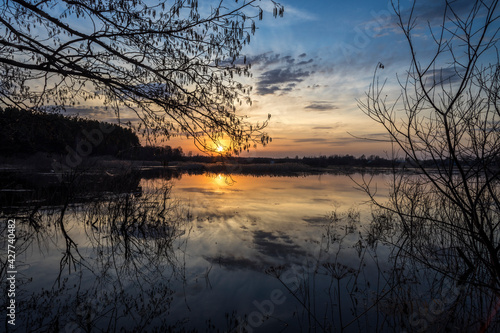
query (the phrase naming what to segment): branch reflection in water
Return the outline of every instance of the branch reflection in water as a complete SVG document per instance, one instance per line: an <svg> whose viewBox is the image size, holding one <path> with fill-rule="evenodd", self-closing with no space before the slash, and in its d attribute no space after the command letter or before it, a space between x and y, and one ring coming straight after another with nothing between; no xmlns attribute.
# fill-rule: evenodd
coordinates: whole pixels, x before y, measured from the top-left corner
<svg viewBox="0 0 500 333"><path fill-rule="evenodd" d="M170 185L159 188L127 192L110 192L92 193L93 200L82 204L70 202L71 195L61 206L25 207L17 211L18 227L18 239L17 243L19 271L26 277L18 282L18 325L29 331L57 331L70 332L119 331L123 329L140 331L146 328L175 326L175 322L165 322L174 291L170 287L171 279L183 279L184 273L183 257L179 257L179 249L185 248L188 237L180 239L186 232L186 214L175 201L170 199ZM2 281L6 278L6 268L2 259ZM54 264L59 261L59 268Z"/></svg>

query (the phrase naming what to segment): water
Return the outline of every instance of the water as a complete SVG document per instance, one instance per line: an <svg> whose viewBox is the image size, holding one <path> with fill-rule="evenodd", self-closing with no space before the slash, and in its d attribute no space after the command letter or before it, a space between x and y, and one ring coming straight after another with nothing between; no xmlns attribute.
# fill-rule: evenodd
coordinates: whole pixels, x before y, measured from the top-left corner
<svg viewBox="0 0 500 333"><path fill-rule="evenodd" d="M426 295L421 286L432 286L436 276L413 272L404 275L406 283L395 282L395 267L390 259L392 248L388 243L373 241L372 211L366 194L355 185L363 180L363 175L311 175L296 177L258 177L238 175L188 175L168 180L164 178L140 179L140 193L112 192L108 186L105 192L88 200L42 207L35 212L31 209L4 212L4 218L16 218L16 277L17 327L19 331L43 331L86 332L167 330L285 332L309 331L386 332L414 331L440 325L449 316L428 313L424 304L436 298L435 294ZM387 197L389 177L385 175L366 176L377 189L378 198ZM449 282L447 287L456 296L446 298L445 311L455 305L455 299L462 291ZM2 265L2 280L6 281L6 266ZM0 246L7 248L6 237Z"/></svg>
<svg viewBox="0 0 500 333"><path fill-rule="evenodd" d="M302 313L301 305L277 279L264 273L267 268L284 264L294 268L297 272L291 270L289 279L295 283L305 282L303 269L314 271L318 258L323 262L336 262L334 246L327 251L327 228L331 223L332 211L343 212L352 209L360 212L362 217L356 227L362 229L364 220L368 215L370 208L363 193L355 188L353 180L346 176L332 175L313 175L302 177L266 177L210 175L188 176L174 182L172 196L188 204L192 219L189 224L192 228L187 245L188 271L199 272L190 278L200 285L187 299L187 304L204 304L194 318L216 318L222 313L237 309L239 313L254 314L249 320L256 327L269 329L284 326L283 319L289 325L297 325L297 318L292 318L294 312ZM353 247L351 239L347 236L341 256L344 263L356 270L359 263L358 255L348 247ZM277 290L278 303L273 305L272 318L261 324L259 319L271 310L270 300L273 290ZM318 291L318 307L328 300L322 299L323 291ZM187 309L181 303L174 313L181 315ZM385 184L385 176L377 176L375 181ZM259 304L263 302L268 305L264 312ZM144 186L155 186L145 181ZM207 279L200 277L209 272ZM322 277L325 284L331 282ZM212 306L215 299L218 306ZM304 325L309 325L306 318ZM322 284L318 289L325 288ZM360 175L354 177L359 180Z"/></svg>

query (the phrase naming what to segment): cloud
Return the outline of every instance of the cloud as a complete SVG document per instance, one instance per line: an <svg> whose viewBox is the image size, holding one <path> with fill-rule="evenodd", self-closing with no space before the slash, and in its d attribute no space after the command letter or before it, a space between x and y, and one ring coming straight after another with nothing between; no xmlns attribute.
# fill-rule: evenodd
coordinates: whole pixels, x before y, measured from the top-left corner
<svg viewBox="0 0 500 333"><path fill-rule="evenodd" d="M290 68L279 68L271 70L262 73L257 84L257 93L261 95L271 94L281 90L286 92L287 91L291 91L295 86L294 84L302 82L303 80L311 75L311 72L307 71L300 70L293 70Z"/></svg>
<svg viewBox="0 0 500 333"><path fill-rule="evenodd" d="M261 230L253 231L253 245L259 253L250 258L232 255L203 256L204 259L211 263L223 266L229 270L243 270L264 271L267 267L272 266L277 258L292 258L296 259L307 256L307 252L300 246L295 243L291 237L282 232L273 233Z"/></svg>
<svg viewBox="0 0 500 333"><path fill-rule="evenodd" d="M327 126L316 126L318 127L314 127L311 129L320 130L325 130L332 129L335 127Z"/></svg>
<svg viewBox="0 0 500 333"><path fill-rule="evenodd" d="M426 72L426 73L423 77L425 83L429 85L433 85L434 84L439 85L443 83L447 84L452 83L460 82L465 72L463 68L461 72L454 68L447 67L449 68L433 69Z"/></svg>
<svg viewBox="0 0 500 333"><path fill-rule="evenodd" d="M228 255L229 256L220 256L214 257L206 256L202 257L209 262L215 265L220 265L224 267L229 270L252 270L261 272L267 267L271 265L270 263L260 262L256 261L254 257L252 260L247 258Z"/></svg>
<svg viewBox="0 0 500 333"><path fill-rule="evenodd" d="M283 92L289 92L293 90L296 86L298 84L294 83L291 83L289 84L284 88L280 90Z"/></svg>
<svg viewBox="0 0 500 333"><path fill-rule="evenodd" d="M401 4L399 8L404 24L410 16L418 21L417 23L420 28L427 28L429 24L434 27L441 27L443 16L445 12L445 2L430 0L423 0L415 3L415 7L412 8L411 3ZM366 30L370 30L374 37L380 37L386 35L388 31L396 32L400 32L399 19L392 8L388 5L387 9L378 12L371 12L373 19L362 23L362 29ZM455 20L454 14L463 19L471 12L474 2L469 0L457 0L449 2L452 10L448 9L446 12L449 19Z"/></svg>
<svg viewBox="0 0 500 333"><path fill-rule="evenodd" d="M310 224L326 224L329 222L329 218L325 216L316 217L318 216L314 217L311 217L303 218L304 221Z"/></svg>
<svg viewBox="0 0 500 333"><path fill-rule="evenodd" d="M207 189L199 187L186 187L188 188L184 188L183 191L188 192L198 193L202 193L208 195L221 195L222 193L220 192L207 190Z"/></svg>
<svg viewBox="0 0 500 333"><path fill-rule="evenodd" d="M303 65L312 63L315 60L311 59L305 61L300 59L305 57L307 53L303 53L295 59L292 55L282 55L278 53L276 54L272 52L266 52L258 55L247 57L247 62L253 66L257 66L264 70L270 67L277 65L285 65L285 67L290 67L293 65ZM238 59L235 63L243 63L242 59Z"/></svg>
<svg viewBox="0 0 500 333"><path fill-rule="evenodd" d="M248 62L254 66L256 65L262 68L265 68L275 64L278 64L284 61L280 55L281 54L273 54L273 52L268 52L254 56L251 56L247 58L247 62Z"/></svg>
<svg viewBox="0 0 500 333"><path fill-rule="evenodd" d="M311 89L315 89L323 87L328 87L328 85L313 84L315 85L310 86L312 85L308 85L307 88Z"/></svg>
<svg viewBox="0 0 500 333"><path fill-rule="evenodd" d="M322 138L304 138L300 139L294 139L293 141L296 143L328 143L329 141L329 140Z"/></svg>
<svg viewBox="0 0 500 333"><path fill-rule="evenodd" d="M321 111L329 111L331 110L338 109L338 107L330 103L331 102L316 101L309 105L304 108L308 110Z"/></svg>
<svg viewBox="0 0 500 333"><path fill-rule="evenodd" d="M374 142L391 142L388 133L372 133L362 134L352 133L346 132L351 136L345 137L338 137L332 140L331 143L337 145L342 145L361 142L363 143Z"/></svg>
<svg viewBox="0 0 500 333"><path fill-rule="evenodd" d="M247 62L251 64L256 71L262 73L257 77L256 90L257 94L261 95L274 94L280 92L283 94L291 91L295 89L296 85L315 73L314 71L307 71L304 67L314 63L315 59L303 60L307 55L305 52L297 56L279 54L279 53L268 52L258 55L247 57Z"/></svg>
<svg viewBox="0 0 500 333"><path fill-rule="evenodd" d="M110 112L103 107L98 106L94 107L90 106L91 107L87 107L83 106L85 107L67 107L66 106L64 115L78 115L81 117L87 117L93 119L102 118L102 117L110 114Z"/></svg>
<svg viewBox="0 0 500 333"><path fill-rule="evenodd" d="M309 21L315 21L319 19L315 13L307 11L303 8L297 8L288 3L285 6L285 11L284 16L288 19L279 24L290 24L303 23ZM270 15L273 11L274 6L270 0L269 2L265 2L259 3L259 7L263 9L266 14L264 15Z"/></svg>
<svg viewBox="0 0 500 333"><path fill-rule="evenodd" d="M388 6L379 10L371 10L366 19L352 28L349 35L345 35L346 39L333 45L336 50L332 53L340 55L335 63L337 72L349 71L351 76L355 70L361 74L367 71L373 71L378 62L382 62L387 68L391 70L403 65L406 67L407 51L407 42L399 25L399 19L389 2ZM429 25L437 35L445 12L445 5L443 1L427 0L417 1L412 14L411 2L401 1L400 7L402 19L404 23L411 17L415 22L415 26L412 32L414 38L413 43L418 43L418 55L423 56L429 52L435 52L435 45L429 32ZM474 2L469 0L451 1L450 6L460 19L465 19L470 12ZM452 10L447 10L448 19L456 20L452 15ZM453 23L448 21L445 26L449 29L454 30ZM401 47L386 47L390 44L403 46ZM449 38L449 33L444 35L445 39ZM478 19L484 13L478 13Z"/></svg>
<svg viewBox="0 0 500 333"><path fill-rule="evenodd" d="M264 255L270 257L274 258L279 257L286 257L289 255L297 257L302 256L306 256L307 252L302 248L299 245L295 244L289 236L284 234L275 235L271 232L267 232L260 230L254 232L254 238L253 242L259 252Z"/></svg>
<svg viewBox="0 0 500 333"><path fill-rule="evenodd" d="M302 61L296 64L299 66L300 66L312 63L314 61L312 58L307 61Z"/></svg>
<svg viewBox="0 0 500 333"><path fill-rule="evenodd" d="M299 144L304 143L309 144L313 144L316 146L344 146L350 144L359 143L382 142L390 142L389 138L387 133L370 133L366 134L352 135L348 132L351 136L333 137L324 138L318 137L309 137L293 139L292 142L295 144ZM318 129L316 127L312 129Z"/></svg>
<svg viewBox="0 0 500 333"><path fill-rule="evenodd" d="M280 90L281 89L277 86L273 86L269 87L259 86L258 84L257 93L260 95L274 94L275 92Z"/></svg>
<svg viewBox="0 0 500 333"><path fill-rule="evenodd" d="M417 2L417 5L415 9L418 17L424 21L430 21L433 23L441 23L445 9L445 3L443 2L432 0L423 1ZM453 14L449 9L447 15L451 18L456 14L464 19L464 15L468 15L472 9L474 5L475 1L465 0L456 0L450 2L450 6L453 10ZM406 8L404 14L407 18L412 8Z"/></svg>

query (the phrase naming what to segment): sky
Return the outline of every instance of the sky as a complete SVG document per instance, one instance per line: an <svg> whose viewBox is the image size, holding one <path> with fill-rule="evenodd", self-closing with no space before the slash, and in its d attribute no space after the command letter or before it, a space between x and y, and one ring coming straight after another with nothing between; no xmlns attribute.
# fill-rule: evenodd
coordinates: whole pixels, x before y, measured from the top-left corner
<svg viewBox="0 0 500 333"><path fill-rule="evenodd" d="M252 66L253 79L248 83L253 86L252 105L239 108L237 113L248 115L251 122L263 122L271 113L271 119L266 130L272 139L271 143L265 147L260 146L241 156L294 157L341 154L368 155L374 154L383 155L389 147L384 143L358 139L354 136L376 138L383 134L358 107L356 99L362 99L371 81L378 62L382 62L387 72L393 73L405 63L402 36L391 27L394 17L390 3L383 1L279 1L286 8L283 18L272 18L270 2L262 1L262 6L266 10L262 21L257 22L257 30L250 43L243 51ZM171 138L168 145L181 146L185 152L199 153L190 140L184 138ZM395 37L400 40L396 55L394 45Z"/></svg>
<svg viewBox="0 0 500 333"><path fill-rule="evenodd" d="M338 154L391 156L391 146L386 142L387 136L382 127L369 118L359 107L359 103L366 100L366 93L373 79L375 68L384 65L376 71L381 80L387 80L385 91L389 100L397 98L401 92L396 78L404 76L410 64L410 53L407 41L397 25L397 19L390 2L383 0L326 1L322 0L303 1L299 0L285 0L279 1L285 8L284 18L273 18L271 1L263 0L261 4L265 10L263 21L257 22L257 30L250 43L243 51L252 66L253 77L247 83L253 85L252 106L243 105L237 109L238 114L248 116L250 122L263 122L270 113L271 118L266 131L273 141L265 147L260 146L241 155L252 157L284 157L330 155ZM418 46L417 55L430 54L434 46L426 24L437 25L442 15L442 0L421 0L416 4L417 25L415 32L415 41ZM201 153L193 144L192 139L172 138L166 143L174 147L181 146L184 152ZM454 5L458 12L466 12L470 0L460 0ZM405 14L412 3L407 0L400 0L400 7Z"/></svg>
<svg viewBox="0 0 500 333"><path fill-rule="evenodd" d="M330 1L316 0L311 1L282 0L286 12L283 18L273 19L269 6L263 0L264 8L268 8L263 21L258 22L258 29L250 44L244 51L252 65L254 93L252 106L239 109L241 113L249 116L251 121L264 121L269 113L272 117L266 130L273 142L265 147L259 146L242 156L294 157L342 154L391 156L391 146L386 142L387 136L382 127L365 115L359 107L359 101L366 100L366 93L379 63L383 64L383 70L377 70L381 80L387 79L386 92L390 98L398 98L400 91L395 75L404 75L410 63L410 53L407 41L397 25L397 18L390 2L383 0ZM427 21L438 24L442 14L442 1L421 0L417 4L417 16L422 26L416 29L417 41L421 47L421 55L434 46L426 28ZM185 152L192 151L195 155L198 151L186 140L172 139L170 145L181 145ZM400 7L403 12L409 10L411 1L401 0ZM460 9L470 4L469 0L456 2L455 8Z"/></svg>

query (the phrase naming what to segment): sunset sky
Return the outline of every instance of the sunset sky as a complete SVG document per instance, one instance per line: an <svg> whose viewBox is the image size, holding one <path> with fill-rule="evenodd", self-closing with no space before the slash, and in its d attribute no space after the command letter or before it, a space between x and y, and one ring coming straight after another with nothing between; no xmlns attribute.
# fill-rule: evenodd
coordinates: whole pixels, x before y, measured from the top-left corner
<svg viewBox="0 0 500 333"><path fill-rule="evenodd" d="M287 1L280 1L285 7L284 18L273 19L270 12L272 8L263 3L268 10L264 15L264 20L258 23L258 29L250 44L244 51L252 66L254 92L252 97L253 103L251 107L242 107L238 112L249 115L251 121L264 121L269 112L272 116L267 131L274 141L264 148L260 147L243 156L307 156L323 154L383 154L383 145L367 142L362 143L347 133L377 138L381 133L357 107L356 98L362 98L371 80L375 67L379 61L386 64L387 73L393 73L409 62L403 57L407 54L401 34L395 31L393 24L394 17L386 1L357 1L348 3L344 1ZM181 145L186 152L198 153L189 140L172 139L170 145Z"/></svg>
<svg viewBox="0 0 500 333"><path fill-rule="evenodd" d="M251 122L266 121L268 113L273 115L266 132L272 137L272 143L265 147L259 147L242 156L295 157L340 154L366 155L377 154L384 157L391 147L384 141L385 136L382 128L371 120L359 109L357 99L363 101L378 63L382 63L384 67L378 73L382 81L387 79L386 90L389 99L398 97L399 91L396 74L403 78L410 63L408 44L399 28L390 2L369 0L345 1L322 1L282 0L286 12L283 18L273 19L271 2L261 1L265 12L263 21L258 22L258 29L249 45L243 51L252 66L253 78L246 83L253 84L252 105L240 107L237 113L248 115ZM442 1L419 0L416 9L418 19L415 37L419 55L427 55L434 46L428 32L427 22L434 26L439 25L443 10ZM181 146L185 152L199 153L190 139L172 138L167 144L175 147ZM467 12L470 2L461 0L454 4L455 10ZM400 4L403 13L412 5L410 1L402 0ZM374 141L364 140L359 138L370 138Z"/></svg>

